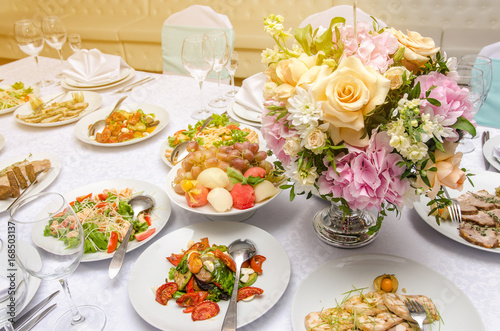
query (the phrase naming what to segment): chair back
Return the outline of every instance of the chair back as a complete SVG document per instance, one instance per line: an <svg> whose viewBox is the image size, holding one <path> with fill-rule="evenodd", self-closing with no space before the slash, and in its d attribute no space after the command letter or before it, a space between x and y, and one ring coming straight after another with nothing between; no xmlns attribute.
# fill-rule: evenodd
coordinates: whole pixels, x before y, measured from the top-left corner
<svg viewBox="0 0 500 331"><path fill-rule="evenodd" d="M478 124L490 127L500 128L500 42L491 44L482 48L478 55L490 57L492 61L492 79L491 86L486 99L479 111L474 118L477 123Z"/></svg>
<svg viewBox="0 0 500 331"><path fill-rule="evenodd" d="M188 73L184 68L181 57L183 41L185 37L192 35L201 35L208 31L215 30L222 30L226 33L230 45L231 51L234 49L234 41L235 37L233 27L227 16L217 13L211 8L207 6L197 5L192 6L171 15L166 19L162 28L161 38L163 65L163 72L169 74L177 74L188 75ZM224 69L221 73L221 78L228 78L227 74ZM213 71L208 77L214 79L217 77Z"/></svg>
<svg viewBox="0 0 500 331"><path fill-rule="evenodd" d="M342 17L346 19L346 25L354 26L354 14L353 7L349 5L338 5L330 8L324 11L316 13L310 16L303 20L299 26L301 28L310 24L314 30L320 26L325 27L329 27L332 18L337 17ZM371 16L362 10L356 7L356 21L359 22L363 21L368 22L374 22ZM388 26L381 20L377 19L377 21L382 28Z"/></svg>

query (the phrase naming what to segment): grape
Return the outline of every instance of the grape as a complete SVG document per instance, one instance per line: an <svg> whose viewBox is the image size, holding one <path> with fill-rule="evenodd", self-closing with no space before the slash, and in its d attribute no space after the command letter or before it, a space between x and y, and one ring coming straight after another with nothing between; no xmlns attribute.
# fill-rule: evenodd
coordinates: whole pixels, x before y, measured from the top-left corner
<svg viewBox="0 0 500 331"><path fill-rule="evenodd" d="M250 149L244 149L241 153L242 157L250 162L254 160L254 155L251 151Z"/></svg>
<svg viewBox="0 0 500 331"><path fill-rule="evenodd" d="M174 191L178 194L184 195L185 193L183 189L182 190L182 185L179 183L177 183L174 187Z"/></svg>
<svg viewBox="0 0 500 331"><path fill-rule="evenodd" d="M265 169L267 174L273 169L273 165L268 161L267 160L263 160L258 163L259 168L260 167L261 167Z"/></svg>
<svg viewBox="0 0 500 331"><path fill-rule="evenodd" d="M243 148L245 149L249 149L251 144L249 141L245 141L241 144L243 144Z"/></svg>
<svg viewBox="0 0 500 331"><path fill-rule="evenodd" d="M176 176L173 181L174 184L176 184L180 183L183 178L182 176Z"/></svg>
<svg viewBox="0 0 500 331"><path fill-rule="evenodd" d="M190 153L182 162L182 167L186 172L190 171L193 166L193 162L192 164L190 156L192 156L191 155Z"/></svg>
<svg viewBox="0 0 500 331"><path fill-rule="evenodd" d="M189 170L189 172L186 172L184 176L184 179L188 180L192 180L194 179L192 174Z"/></svg>
<svg viewBox="0 0 500 331"><path fill-rule="evenodd" d="M184 176L186 172L183 168L179 168L177 171L177 176L182 177Z"/></svg>
<svg viewBox="0 0 500 331"><path fill-rule="evenodd" d="M212 145L211 145L207 147L207 151L208 150L214 153L214 154L217 153L218 150L217 147L216 147Z"/></svg>
<svg viewBox="0 0 500 331"><path fill-rule="evenodd" d="M217 158L222 161L226 162L230 161L229 160L228 154L223 152L219 152L218 154L217 152Z"/></svg>
<svg viewBox="0 0 500 331"><path fill-rule="evenodd" d="M238 170L243 171L247 165L248 164L248 160L245 160L240 158L235 158L230 161L230 166ZM245 162L246 161L246 164Z"/></svg>
<svg viewBox="0 0 500 331"><path fill-rule="evenodd" d="M233 149L232 147L224 145L221 145L218 150L219 153L223 153L227 154L229 151Z"/></svg>
<svg viewBox="0 0 500 331"><path fill-rule="evenodd" d="M205 164L206 168L217 167L219 160L217 157L209 157L205 162Z"/></svg>
<svg viewBox="0 0 500 331"><path fill-rule="evenodd" d="M191 156L192 161L190 161L194 164L199 164L203 162L204 161L203 152L200 150L193 152Z"/></svg>
<svg viewBox="0 0 500 331"><path fill-rule="evenodd" d="M242 152L245 148L243 143L238 142L234 144L233 145L234 149L238 150L238 151Z"/></svg>
<svg viewBox="0 0 500 331"><path fill-rule="evenodd" d="M256 154L259 150L259 146L260 147L258 143L253 143L248 147L252 152L252 153Z"/></svg>
<svg viewBox="0 0 500 331"><path fill-rule="evenodd" d="M240 151L236 150L231 150L228 154L228 160L231 161L234 159L239 158L240 158Z"/></svg>
<svg viewBox="0 0 500 331"><path fill-rule="evenodd" d="M228 163L221 160L219 160L217 166L218 167L223 170L226 171L226 170L229 165Z"/></svg>
<svg viewBox="0 0 500 331"><path fill-rule="evenodd" d="M194 141L190 141L187 145L186 147L187 151L192 152L199 150L199 146L198 142Z"/></svg>
<svg viewBox="0 0 500 331"><path fill-rule="evenodd" d="M192 175L194 179L196 179L203 169L201 166L193 166L191 170Z"/></svg>
<svg viewBox="0 0 500 331"><path fill-rule="evenodd" d="M255 153L254 158L255 156L255 161L261 161L266 159L267 157L267 153L264 151L257 151L259 152Z"/></svg>

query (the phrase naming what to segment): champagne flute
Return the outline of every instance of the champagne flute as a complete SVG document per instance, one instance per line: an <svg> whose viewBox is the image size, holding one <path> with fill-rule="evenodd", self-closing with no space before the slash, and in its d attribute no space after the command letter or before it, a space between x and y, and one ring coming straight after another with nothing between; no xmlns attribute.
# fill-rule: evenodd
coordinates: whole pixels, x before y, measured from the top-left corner
<svg viewBox="0 0 500 331"><path fill-rule="evenodd" d="M232 89L228 92L225 95L229 97L233 97L237 94L237 90L235 88L234 79L235 73L238 67L238 63L239 57L237 51L232 51L230 59L231 60L227 61L226 68L230 76Z"/></svg>
<svg viewBox="0 0 500 331"><path fill-rule="evenodd" d="M213 49L213 58L214 62L212 70L217 73L218 87L219 95L216 99L209 101L209 106L216 108L223 108L227 106L227 101L224 97L221 91L221 72L225 66L229 59L230 53L229 44L226 33L220 30L214 30L212 31L207 31L204 35L208 37Z"/></svg>
<svg viewBox="0 0 500 331"><path fill-rule="evenodd" d="M469 99L473 106L472 113L474 117L481 107L483 103L484 99L485 87L485 83L483 77L483 72L479 69L475 67L468 65L461 64L457 66L457 72L459 76L458 85L463 88L467 88L469 92ZM463 153L469 153L474 151L475 147L468 135L467 132L464 137L460 142L459 150Z"/></svg>
<svg viewBox="0 0 500 331"><path fill-rule="evenodd" d="M78 266L84 253L85 235L81 222L63 196L57 193L44 192L29 196L15 203L10 212L10 218L16 228L16 239L24 242L37 251L41 258L41 265L36 266L25 262L23 257L19 256L20 261L28 273L43 280L59 280L71 309L59 318L54 327L55 331L88 330L102 330L106 322L106 315L99 307L91 305L76 306L71 296L68 285L67 278Z"/></svg>
<svg viewBox="0 0 500 331"><path fill-rule="evenodd" d="M81 49L81 38L79 34L72 34L68 35L68 43L73 52L76 52Z"/></svg>
<svg viewBox="0 0 500 331"><path fill-rule="evenodd" d="M483 74L484 84L484 88L483 105L488 93L490 89L492 81L492 60L488 57L476 54L466 54L461 57L458 61L458 65L468 65L472 66L481 70Z"/></svg>
<svg viewBox="0 0 500 331"><path fill-rule="evenodd" d="M191 76L198 82L200 90L201 108L190 116L195 119L203 119L209 116L212 112L206 109L203 99L203 83L213 66L213 51L210 43L208 37L201 35L195 35L193 36L189 36L184 39L182 49L182 62L184 67Z"/></svg>
<svg viewBox="0 0 500 331"><path fill-rule="evenodd" d="M65 28L61 20L58 16L49 16L43 18L41 23L41 27L43 34L44 38L48 45L56 50L59 56L62 65L64 65L64 61L61 50L67 38L67 33ZM60 79L64 77L63 73L56 74L56 78Z"/></svg>
<svg viewBox="0 0 500 331"><path fill-rule="evenodd" d="M26 54L34 57L37 69L40 77L40 81L36 82L35 85L42 88L53 84L54 81L44 79L43 73L39 65L38 56L42 50L44 45L44 39L41 31L37 27L32 19L27 19L23 20L17 21L14 24L14 33L16 41L20 49Z"/></svg>

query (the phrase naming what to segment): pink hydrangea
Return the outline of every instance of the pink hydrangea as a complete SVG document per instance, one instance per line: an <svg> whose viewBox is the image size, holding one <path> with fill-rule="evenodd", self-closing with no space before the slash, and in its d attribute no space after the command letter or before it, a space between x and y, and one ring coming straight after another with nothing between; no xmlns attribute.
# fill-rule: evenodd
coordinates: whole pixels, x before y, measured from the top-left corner
<svg viewBox="0 0 500 331"><path fill-rule="evenodd" d="M403 159L396 153L392 153L393 149L389 144L389 138L384 131L373 135L366 151L349 147L349 153L336 156L337 173L325 158L324 162L328 169L320 177L318 181L319 191L322 195L332 193L333 197L344 198L352 209L370 209L374 208L380 211L382 202L386 201L398 206L403 205L403 195L408 190L410 185L408 180L399 180L405 169L396 164Z"/></svg>
<svg viewBox="0 0 500 331"><path fill-rule="evenodd" d="M290 128L286 125L288 122L286 116L278 121L276 121L277 115L271 116L266 116L269 112L268 105L284 106L284 104L273 101L267 101L263 104L265 106L263 111L261 132L267 144L267 146L282 163L286 167L291 161L291 157L284 153L283 148L286 142L286 138L296 136L298 135L296 130Z"/></svg>
<svg viewBox="0 0 500 331"><path fill-rule="evenodd" d="M429 109L433 110L432 116L440 115L444 117L444 120L440 123L444 126L450 126L454 124L461 115L475 125L473 110L473 106L468 96L468 89L459 87L455 80L443 74L437 72L433 72L426 75L423 75L416 78L415 83L420 82L421 91L420 98L424 98L427 90L429 90L432 86L436 86L431 92L429 97L438 100L441 104L440 106L436 106L425 100L421 100L421 107L424 113L430 113Z"/></svg>

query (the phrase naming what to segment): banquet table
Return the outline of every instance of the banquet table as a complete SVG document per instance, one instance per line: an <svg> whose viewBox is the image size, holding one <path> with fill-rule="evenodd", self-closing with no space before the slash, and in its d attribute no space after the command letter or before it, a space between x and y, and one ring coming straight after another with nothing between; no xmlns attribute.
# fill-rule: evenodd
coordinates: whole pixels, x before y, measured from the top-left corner
<svg viewBox="0 0 500 331"><path fill-rule="evenodd" d="M466 294L478 311L487 331L500 330L500 255L469 247L447 238L425 223L413 209L404 208L399 218L393 213L384 220L380 234L373 243L361 248L351 250L331 247L318 239L312 227L312 216L330 204L316 197L297 196L291 203L287 190L270 203L264 206L244 222L261 228L276 238L285 248L291 262L291 276L287 289L279 301L265 314L240 330L292 330L291 309L295 292L304 278L322 264L333 259L358 254L374 253L396 255L413 260L434 270L447 278ZM74 124L45 128L31 127L15 122L12 113L0 115L0 132L5 138L5 145L0 152L0 160L36 151L57 154L63 165L60 174L45 191L66 192L86 184L112 178L134 178L165 187L169 169L160 157L160 146L168 136L194 122L190 115L200 103L197 83L191 77L155 74L137 71L133 81L149 76L154 77L154 81L138 87L128 94L127 102L156 104L166 109L170 115L170 122L166 128L154 137L133 145L111 148L104 148L83 143L74 136ZM137 258L150 246L151 242L127 254L120 274L111 281L108 276L109 260L81 263L68 280L72 295L77 305L94 304L102 308L107 316L106 330L156 330L136 313L128 297L128 276ZM26 58L0 66L1 85L7 85L20 81L33 84L38 79L33 59ZM189 212L172 203L172 213L166 225L155 238L159 238L187 225L212 221L202 215ZM61 293L54 301L58 303L58 307L36 326L34 330L49 330L59 316L69 309L64 297ZM477 149L463 157L462 165L471 171L484 169L480 139L472 139ZM57 281L43 281L28 308L60 288ZM47 78L54 79L56 74L62 70L60 60L41 57L41 65ZM99 91L103 98L103 106L112 106L123 94L115 93L119 86ZM217 83L207 81L204 86L205 100L217 94ZM4 212L0 214L0 237L5 238L8 213ZM54 85L42 89L41 96L63 92L63 87ZM487 128L492 136L500 135L500 129L478 127L479 135ZM328 284L322 284L324 290L328 292ZM230 87L223 85L224 92Z"/></svg>

